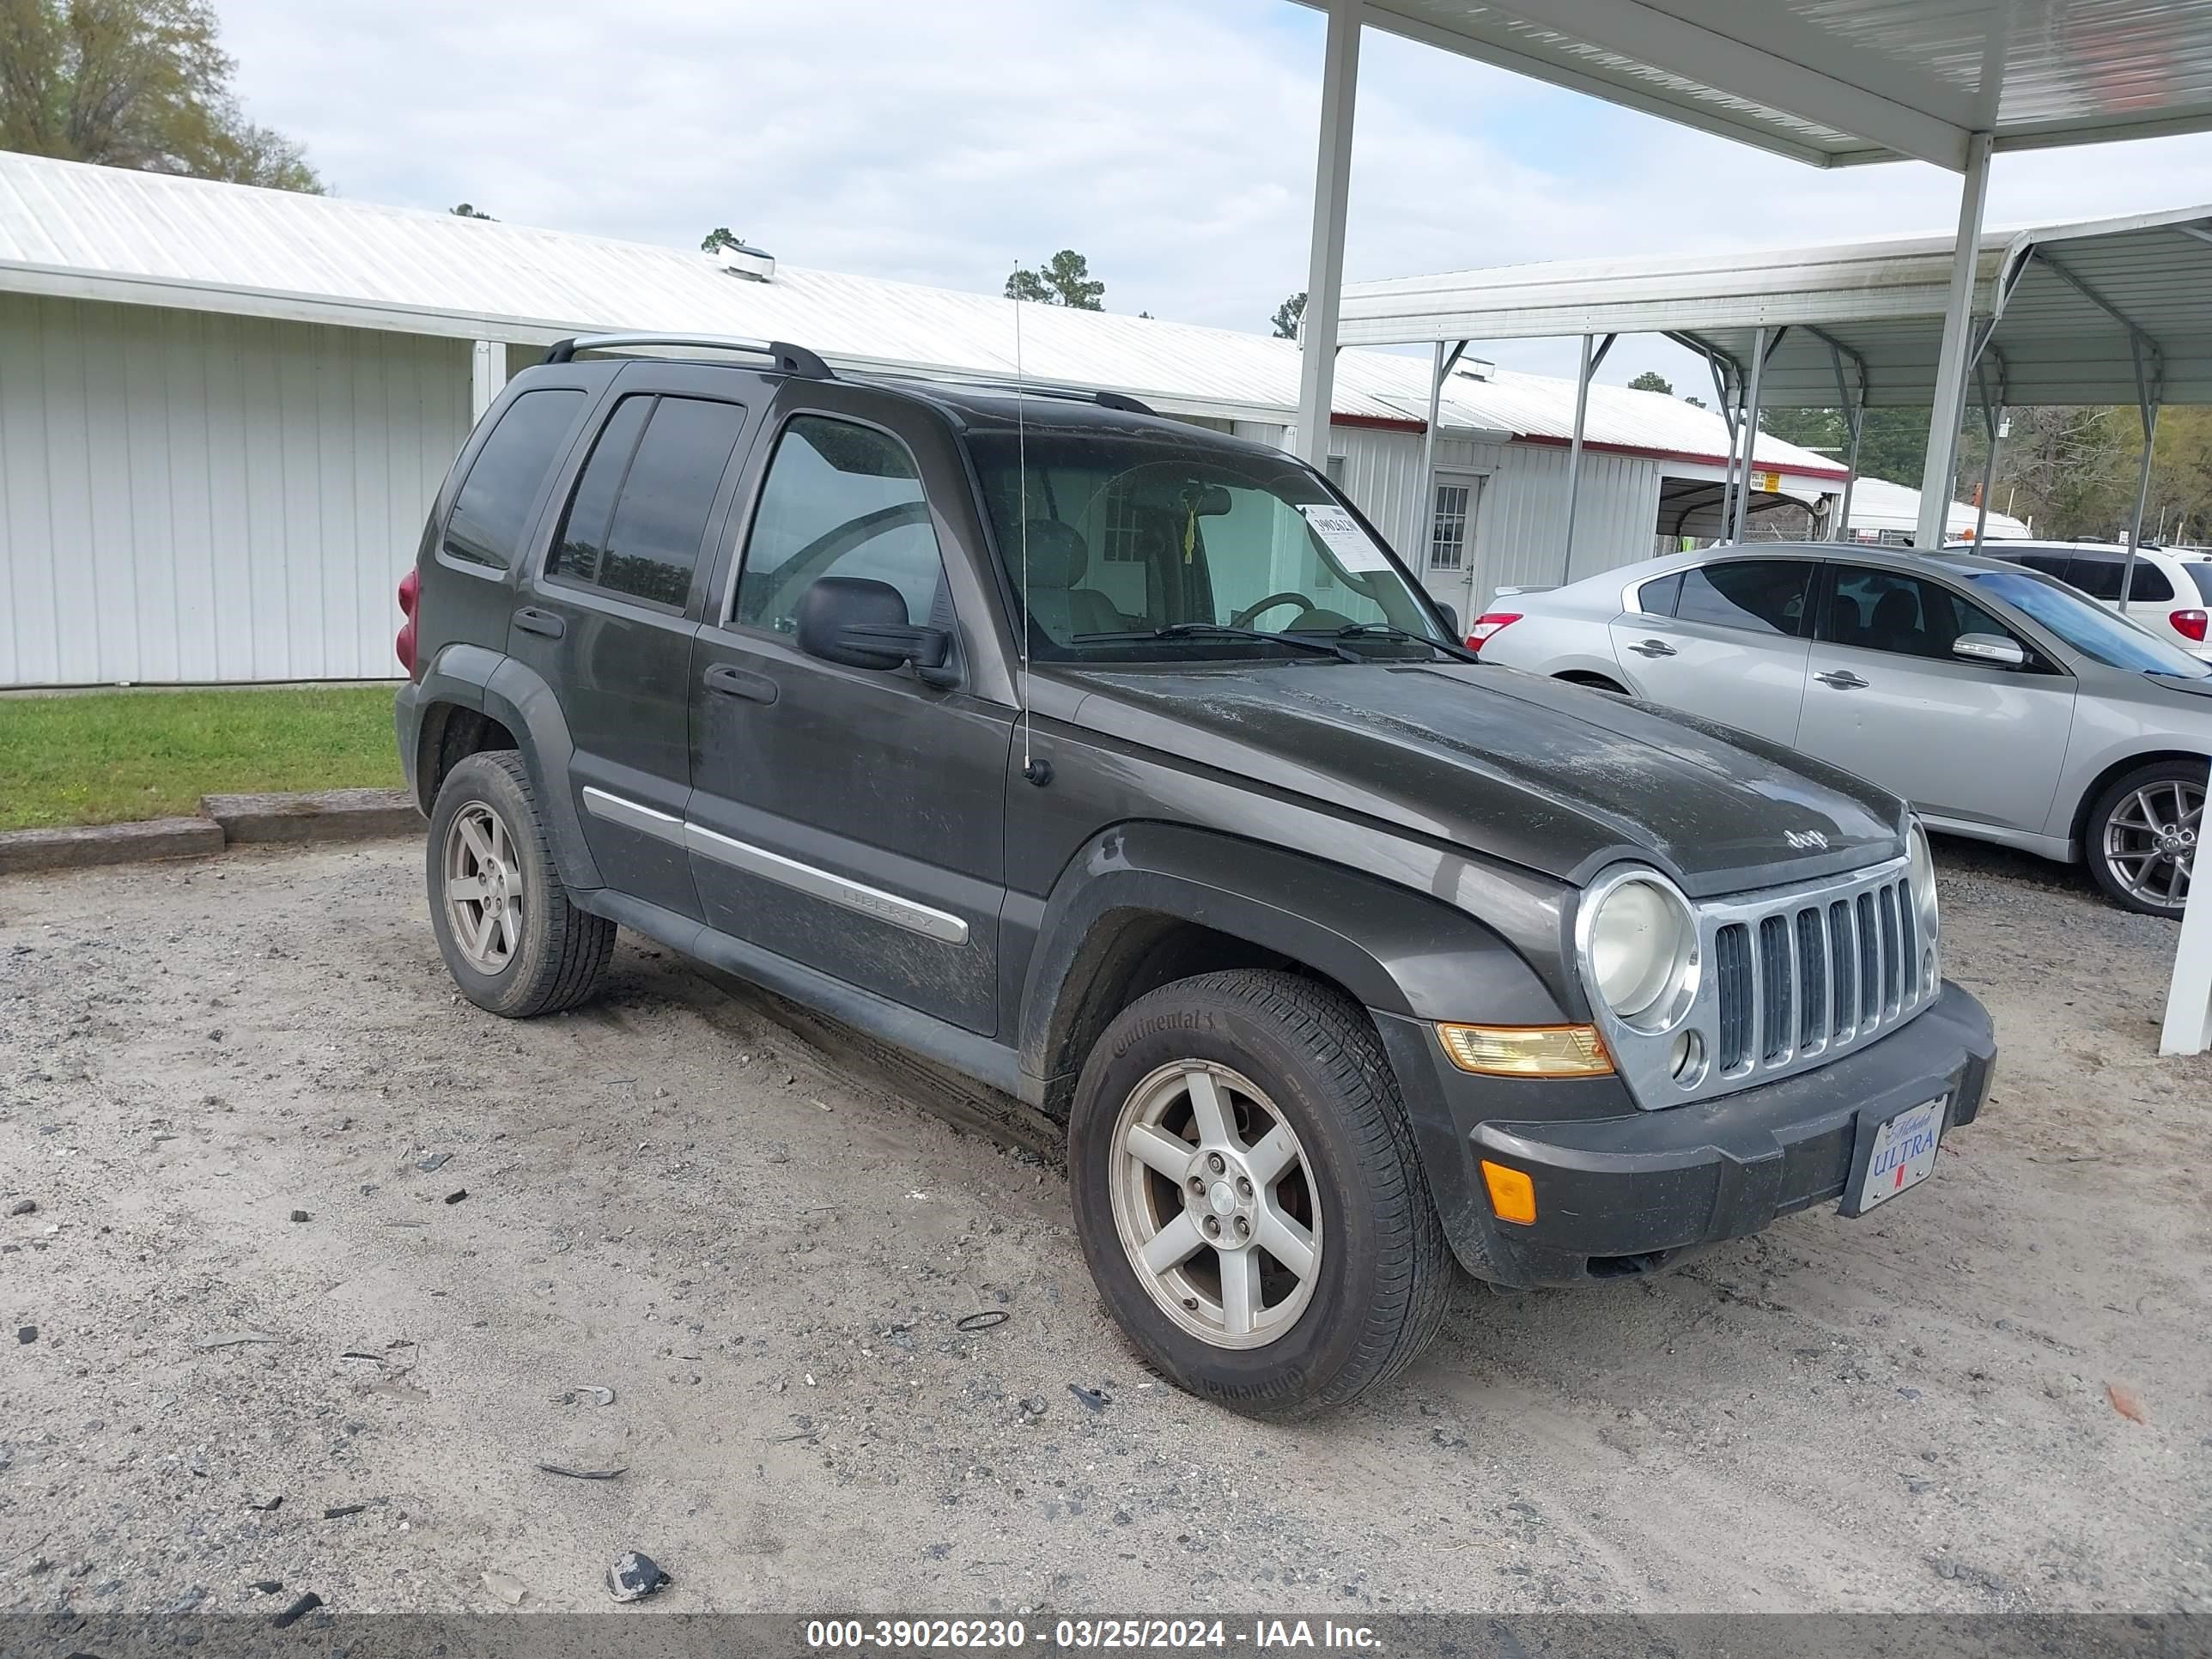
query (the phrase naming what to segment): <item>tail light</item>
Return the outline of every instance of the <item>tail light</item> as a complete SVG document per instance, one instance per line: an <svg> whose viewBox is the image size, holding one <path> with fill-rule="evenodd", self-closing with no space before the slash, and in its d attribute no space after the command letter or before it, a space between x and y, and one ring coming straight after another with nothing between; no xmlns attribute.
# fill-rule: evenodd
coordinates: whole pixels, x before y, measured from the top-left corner
<svg viewBox="0 0 2212 1659"><path fill-rule="evenodd" d="M403 578L398 587L398 601L404 619L395 640L395 649L398 660L411 679L416 678L417 639L416 618L419 599L420 580L418 568L410 568Z"/></svg>
<svg viewBox="0 0 2212 1659"><path fill-rule="evenodd" d="M1522 613L1488 612L1478 617L1469 629L1465 643L1469 649L1479 652L1486 643L1504 627L1521 619Z"/></svg>
<svg viewBox="0 0 2212 1659"><path fill-rule="evenodd" d="M2206 640L2208 629L2208 612L2203 609L2179 609L2170 613L2169 623L2176 631L2190 640L2201 643Z"/></svg>

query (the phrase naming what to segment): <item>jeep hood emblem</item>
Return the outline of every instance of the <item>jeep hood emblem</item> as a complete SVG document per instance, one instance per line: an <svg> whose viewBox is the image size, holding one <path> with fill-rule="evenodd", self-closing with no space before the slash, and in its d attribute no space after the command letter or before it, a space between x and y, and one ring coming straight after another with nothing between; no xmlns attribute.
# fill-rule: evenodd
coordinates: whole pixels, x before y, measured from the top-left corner
<svg viewBox="0 0 2212 1659"><path fill-rule="evenodd" d="M1829 842L1825 833L1816 830L1785 830L1785 841L1790 848L1800 850L1826 850Z"/></svg>

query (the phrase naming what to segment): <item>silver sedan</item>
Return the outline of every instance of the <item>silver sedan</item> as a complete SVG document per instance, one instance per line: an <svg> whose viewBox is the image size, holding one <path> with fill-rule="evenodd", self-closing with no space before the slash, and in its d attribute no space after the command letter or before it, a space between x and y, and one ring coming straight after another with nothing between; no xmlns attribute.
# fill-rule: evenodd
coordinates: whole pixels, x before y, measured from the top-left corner
<svg viewBox="0 0 2212 1659"><path fill-rule="evenodd" d="M1504 590L1469 633L1485 660L1620 692L1706 717L1856 773L1911 800L1930 827L2071 862L2086 857L2098 884L2118 903L2149 914L2178 917L2186 897L2212 755L2212 665L2161 641L2051 578L2014 565L1953 552L1932 556L1830 544L1754 544L1666 556L1547 591Z"/></svg>

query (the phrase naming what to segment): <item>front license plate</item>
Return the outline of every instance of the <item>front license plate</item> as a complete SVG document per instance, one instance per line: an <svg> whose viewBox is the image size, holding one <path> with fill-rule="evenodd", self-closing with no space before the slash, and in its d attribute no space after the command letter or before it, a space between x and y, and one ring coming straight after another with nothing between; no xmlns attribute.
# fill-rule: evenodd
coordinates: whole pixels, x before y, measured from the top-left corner
<svg viewBox="0 0 2212 1659"><path fill-rule="evenodd" d="M1861 1214L1918 1183L1931 1172L1936 1158L1948 1096L1917 1105L1881 1123L1876 1131L1858 1203Z"/></svg>

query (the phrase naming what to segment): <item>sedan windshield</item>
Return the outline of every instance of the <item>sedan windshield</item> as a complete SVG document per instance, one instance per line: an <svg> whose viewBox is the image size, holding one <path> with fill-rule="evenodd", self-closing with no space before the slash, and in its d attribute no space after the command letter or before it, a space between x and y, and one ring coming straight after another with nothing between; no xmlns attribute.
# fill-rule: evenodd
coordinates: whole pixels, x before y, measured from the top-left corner
<svg viewBox="0 0 2212 1659"><path fill-rule="evenodd" d="M1342 655L1421 657L1456 647L1397 562L1311 471L1286 459L1248 455L1155 431L978 433L969 439L1008 582L1028 618L1030 651L1040 661L1330 660Z"/></svg>
<svg viewBox="0 0 2212 1659"><path fill-rule="evenodd" d="M2212 677L2212 665L2162 641L2063 584L2026 570L1978 571L1969 573L1970 580L2043 625L2069 645L2097 661L2124 671L2192 679Z"/></svg>

